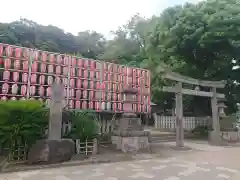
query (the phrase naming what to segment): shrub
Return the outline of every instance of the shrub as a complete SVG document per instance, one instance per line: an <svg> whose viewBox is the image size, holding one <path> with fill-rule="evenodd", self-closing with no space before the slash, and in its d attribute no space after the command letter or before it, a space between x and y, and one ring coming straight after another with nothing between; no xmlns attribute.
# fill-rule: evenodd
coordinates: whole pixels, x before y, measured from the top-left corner
<svg viewBox="0 0 240 180"><path fill-rule="evenodd" d="M98 126L92 115L87 112L83 112L74 110L68 110L64 113L67 113L72 124L72 127L70 132L68 135L69 138L70 136L73 140L80 139L80 141L91 140L97 136L98 134Z"/></svg>
<svg viewBox="0 0 240 180"><path fill-rule="evenodd" d="M44 107L40 101L30 100L20 100L16 101L11 101L3 102L5 101L0 102L0 141L2 148L6 148L12 150L17 146L21 146L26 144L30 146L37 140L42 138L48 125L49 110Z"/></svg>
<svg viewBox="0 0 240 180"><path fill-rule="evenodd" d="M192 130L192 132L195 136L202 137L208 137L208 133L209 129L208 126L198 126Z"/></svg>

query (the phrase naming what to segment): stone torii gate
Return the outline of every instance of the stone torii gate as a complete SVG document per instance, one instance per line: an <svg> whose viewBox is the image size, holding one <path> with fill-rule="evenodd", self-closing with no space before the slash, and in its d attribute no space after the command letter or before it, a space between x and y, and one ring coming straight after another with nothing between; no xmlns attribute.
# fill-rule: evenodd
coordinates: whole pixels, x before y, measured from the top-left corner
<svg viewBox="0 0 240 180"><path fill-rule="evenodd" d="M177 82L175 86L164 86L162 90L164 91L162 92L168 92L175 93L176 113L176 143L177 147L183 147L184 145L184 140L183 117L183 109L182 96L183 94L190 95L198 96L209 97L211 98L212 116L212 121L213 131L210 132L210 136L209 136L211 143L218 145L221 143L220 134L219 112L218 107L218 99L224 99L226 95L218 93L217 93L216 89L219 88L224 88L227 82L223 80L219 81L207 81L196 79L178 74L173 72L167 68L163 66L162 66L158 68L158 72L162 73L162 77ZM194 85L196 89L187 89L183 88L183 84L187 84ZM206 87L208 87L212 90L210 92L202 91L199 90L199 86Z"/></svg>

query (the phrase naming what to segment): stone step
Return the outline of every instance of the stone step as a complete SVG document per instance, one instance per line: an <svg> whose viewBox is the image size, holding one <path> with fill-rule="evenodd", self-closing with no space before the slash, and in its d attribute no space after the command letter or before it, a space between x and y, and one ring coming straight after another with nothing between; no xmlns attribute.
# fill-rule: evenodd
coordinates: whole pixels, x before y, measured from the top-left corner
<svg viewBox="0 0 240 180"><path fill-rule="evenodd" d="M159 135L157 136L151 136L151 138L150 139L152 143L165 142L171 142L176 140L176 136L174 135L160 135L162 136Z"/></svg>

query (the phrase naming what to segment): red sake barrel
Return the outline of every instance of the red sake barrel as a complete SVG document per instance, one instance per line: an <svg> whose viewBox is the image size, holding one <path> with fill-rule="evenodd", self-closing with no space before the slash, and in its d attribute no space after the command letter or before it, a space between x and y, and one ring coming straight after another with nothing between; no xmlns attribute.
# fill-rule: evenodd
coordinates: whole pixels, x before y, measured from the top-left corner
<svg viewBox="0 0 240 180"><path fill-rule="evenodd" d="M36 72L38 67L38 62L33 62L32 65L32 72Z"/></svg>
<svg viewBox="0 0 240 180"><path fill-rule="evenodd" d="M96 89L100 89L101 85L100 87L100 82L96 82Z"/></svg>
<svg viewBox="0 0 240 180"><path fill-rule="evenodd" d="M102 92L102 100L105 100L105 92Z"/></svg>
<svg viewBox="0 0 240 180"><path fill-rule="evenodd" d="M20 68L20 60L19 59L15 59L14 62L14 68L15 70L19 70Z"/></svg>
<svg viewBox="0 0 240 180"><path fill-rule="evenodd" d="M80 101L78 99L75 103L75 108L80 109L81 107Z"/></svg>
<svg viewBox="0 0 240 180"><path fill-rule="evenodd" d="M94 91L90 91L89 96L89 97L91 101L94 97Z"/></svg>
<svg viewBox="0 0 240 180"><path fill-rule="evenodd" d="M92 60L91 63L91 69L94 70L96 65L96 62Z"/></svg>
<svg viewBox="0 0 240 180"><path fill-rule="evenodd" d="M48 76L48 80L46 81L48 81L48 85L52 85L53 83L53 77L52 76Z"/></svg>
<svg viewBox="0 0 240 180"><path fill-rule="evenodd" d="M91 100L89 103L89 109L93 109L93 102Z"/></svg>
<svg viewBox="0 0 240 180"><path fill-rule="evenodd" d="M11 97L11 100L17 100L16 97Z"/></svg>
<svg viewBox="0 0 240 180"><path fill-rule="evenodd" d="M88 102L84 101L82 103L82 109L87 109L87 103Z"/></svg>
<svg viewBox="0 0 240 180"><path fill-rule="evenodd" d="M107 63L105 62L104 61L103 66L104 71L107 71L108 67L107 68Z"/></svg>
<svg viewBox="0 0 240 180"><path fill-rule="evenodd" d="M121 94L118 94L118 101L121 101Z"/></svg>
<svg viewBox="0 0 240 180"><path fill-rule="evenodd" d="M42 52L41 57L42 62L44 62L45 63L47 59L47 54L44 52Z"/></svg>
<svg viewBox="0 0 240 180"><path fill-rule="evenodd" d="M76 63L76 58L72 58L71 61L72 66L75 67Z"/></svg>
<svg viewBox="0 0 240 180"><path fill-rule="evenodd" d="M88 71L86 70L84 70L84 78L87 79L88 77Z"/></svg>
<svg viewBox="0 0 240 180"><path fill-rule="evenodd" d="M84 90L83 93L83 99L87 99L87 90Z"/></svg>
<svg viewBox="0 0 240 180"><path fill-rule="evenodd" d="M113 90L111 88L111 84L112 83L108 82L108 91L109 91Z"/></svg>
<svg viewBox="0 0 240 180"><path fill-rule="evenodd" d="M57 66L56 67L56 74L59 75L61 74L61 66L59 65Z"/></svg>
<svg viewBox="0 0 240 180"><path fill-rule="evenodd" d="M4 69L6 70L10 69L11 65L11 59L8 58L4 60Z"/></svg>
<svg viewBox="0 0 240 180"><path fill-rule="evenodd" d="M37 79L37 75L36 74L32 74L31 77L30 82L34 84L36 84Z"/></svg>
<svg viewBox="0 0 240 180"><path fill-rule="evenodd" d="M48 73L53 73L53 66L54 65L50 64L48 66Z"/></svg>
<svg viewBox="0 0 240 180"><path fill-rule="evenodd" d="M3 74L3 80L6 81L10 80L10 71L4 71Z"/></svg>
<svg viewBox="0 0 240 180"><path fill-rule="evenodd" d="M28 48L24 48L23 55L24 59L27 60L28 60L30 53Z"/></svg>
<svg viewBox="0 0 240 180"><path fill-rule="evenodd" d="M90 89L94 89L94 82L92 81L90 81Z"/></svg>
<svg viewBox="0 0 240 180"><path fill-rule="evenodd" d="M75 68L72 68L71 66L70 71L70 76L74 77L75 75Z"/></svg>
<svg viewBox="0 0 240 180"><path fill-rule="evenodd" d="M108 101L111 101L112 95L111 93L108 93Z"/></svg>
<svg viewBox="0 0 240 180"><path fill-rule="evenodd" d="M0 45L0 56L2 56L3 52L3 45Z"/></svg>
<svg viewBox="0 0 240 180"><path fill-rule="evenodd" d="M7 99L6 95L5 97L4 95L1 99L1 100L6 101Z"/></svg>
<svg viewBox="0 0 240 180"><path fill-rule="evenodd" d="M122 111L122 102L121 104L119 101L118 106L119 111Z"/></svg>
<svg viewBox="0 0 240 180"><path fill-rule="evenodd" d="M39 96L43 96L44 94L44 87L42 86L39 87L39 93L38 91L39 95Z"/></svg>
<svg viewBox="0 0 240 180"><path fill-rule="evenodd" d="M81 59L78 59L77 64L78 68L81 69L82 69L82 64L83 64Z"/></svg>
<svg viewBox="0 0 240 180"><path fill-rule="evenodd" d="M87 59L85 60L84 61L84 68L88 68L89 62Z"/></svg>
<svg viewBox="0 0 240 180"><path fill-rule="evenodd" d="M94 79L94 71L92 69L90 72L90 78L93 79Z"/></svg>
<svg viewBox="0 0 240 180"><path fill-rule="evenodd" d="M24 96L26 95L27 89L26 85L22 85L21 88L21 95Z"/></svg>
<svg viewBox="0 0 240 180"><path fill-rule="evenodd" d="M22 48L16 48L15 51L15 56L16 58L20 58L22 54Z"/></svg>
<svg viewBox="0 0 240 180"><path fill-rule="evenodd" d="M78 76L79 78L82 77L82 68L78 68Z"/></svg>
<svg viewBox="0 0 240 180"><path fill-rule="evenodd" d="M81 79L77 79L77 84L76 82L77 88L81 88L82 83Z"/></svg>
<svg viewBox="0 0 240 180"><path fill-rule="evenodd" d="M62 59L61 55L58 55L57 58L57 64L61 64L62 63Z"/></svg>
<svg viewBox="0 0 240 180"><path fill-rule="evenodd" d="M28 74L27 73L23 73L22 76L22 81L23 83L27 83L28 79Z"/></svg>
<svg viewBox="0 0 240 180"><path fill-rule="evenodd" d="M88 82L89 81L85 80L83 82L83 88L86 89L88 88Z"/></svg>
<svg viewBox="0 0 240 180"><path fill-rule="evenodd" d="M77 90L76 93L76 98L77 100L81 99L81 90Z"/></svg>
<svg viewBox="0 0 240 180"><path fill-rule="evenodd" d="M102 90L105 90L105 83L107 82L103 82L102 85Z"/></svg>
<svg viewBox="0 0 240 180"><path fill-rule="evenodd" d="M6 56L8 57L12 57L13 47L11 46L7 46L6 49Z"/></svg>
<svg viewBox="0 0 240 180"><path fill-rule="evenodd" d="M137 106L137 111L140 112L141 112L141 104L139 102Z"/></svg>
<svg viewBox="0 0 240 180"><path fill-rule="evenodd" d="M113 106L113 111L115 112L117 109L117 105L114 101Z"/></svg>
<svg viewBox="0 0 240 180"><path fill-rule="evenodd" d="M68 83L68 78L64 77L62 79L62 83L66 86Z"/></svg>
<svg viewBox="0 0 240 180"><path fill-rule="evenodd" d="M100 111L100 102L95 102L95 107L96 111Z"/></svg>
<svg viewBox="0 0 240 180"><path fill-rule="evenodd" d="M55 60L54 55L55 54L50 54L49 57L49 61L52 65L53 64Z"/></svg>
<svg viewBox="0 0 240 180"><path fill-rule="evenodd" d="M116 101L117 97L116 93L113 93L113 101Z"/></svg>
<svg viewBox="0 0 240 180"><path fill-rule="evenodd" d="M36 86L31 86L30 89L30 95L33 95L31 96L35 95L36 90Z"/></svg>
<svg viewBox="0 0 240 180"><path fill-rule="evenodd" d="M47 65L43 63L41 63L40 67L40 71L44 73L46 72L46 67Z"/></svg>
<svg viewBox="0 0 240 180"><path fill-rule="evenodd" d="M13 84L12 87L12 94L16 95L18 90L18 85L17 84Z"/></svg>
<svg viewBox="0 0 240 180"><path fill-rule="evenodd" d="M70 91L70 97L74 97L74 92L75 92L73 88L71 88Z"/></svg>
<svg viewBox="0 0 240 180"><path fill-rule="evenodd" d="M39 57L39 52L38 51L34 51L33 55L33 59L34 61L38 61Z"/></svg>
<svg viewBox="0 0 240 180"><path fill-rule="evenodd" d="M98 70L96 73L96 79L99 80L100 80L100 72Z"/></svg>
<svg viewBox="0 0 240 180"><path fill-rule="evenodd" d="M47 96L50 97L52 93L52 91L51 87L48 87L47 90Z"/></svg>
<svg viewBox="0 0 240 180"><path fill-rule="evenodd" d="M63 75L67 76L68 74L68 68L69 67L65 66L63 68Z"/></svg>
<svg viewBox="0 0 240 180"><path fill-rule="evenodd" d="M70 87L74 88L75 84L75 79L70 79Z"/></svg>
<svg viewBox="0 0 240 180"><path fill-rule="evenodd" d="M58 85L59 84L61 83L61 79L58 75L55 79L55 81Z"/></svg>

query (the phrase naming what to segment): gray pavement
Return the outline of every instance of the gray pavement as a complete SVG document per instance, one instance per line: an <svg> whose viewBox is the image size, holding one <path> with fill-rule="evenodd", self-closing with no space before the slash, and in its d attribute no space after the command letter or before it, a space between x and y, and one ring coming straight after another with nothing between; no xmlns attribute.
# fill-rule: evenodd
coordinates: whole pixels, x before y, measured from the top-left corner
<svg viewBox="0 0 240 180"><path fill-rule="evenodd" d="M0 174L0 180L80 180L145 180L149 179L156 180L226 180L240 180L240 155L239 157L240 147L224 147L212 146L203 142L185 142L186 145L199 151L192 151L184 153L176 152L169 158L156 158L152 156L153 159L149 159L105 164L98 164L81 166L65 167L50 169L43 169L31 171L10 173L6 174ZM166 143L166 145L171 145L171 143Z"/></svg>
<svg viewBox="0 0 240 180"><path fill-rule="evenodd" d="M142 160L127 162L123 162L108 164L99 164L82 166L66 167L59 168L53 169L47 169L37 170L25 172L20 172L5 174L0 175L0 180L80 180L78 179L85 180L135 180L133 179L142 180L150 179L157 180L198 180L202 179L211 180L215 180L232 179L236 174L240 172L239 169L228 168L226 167L214 165L206 161L200 161L196 162L192 161L187 161L180 157L178 158L156 159L146 160Z"/></svg>

